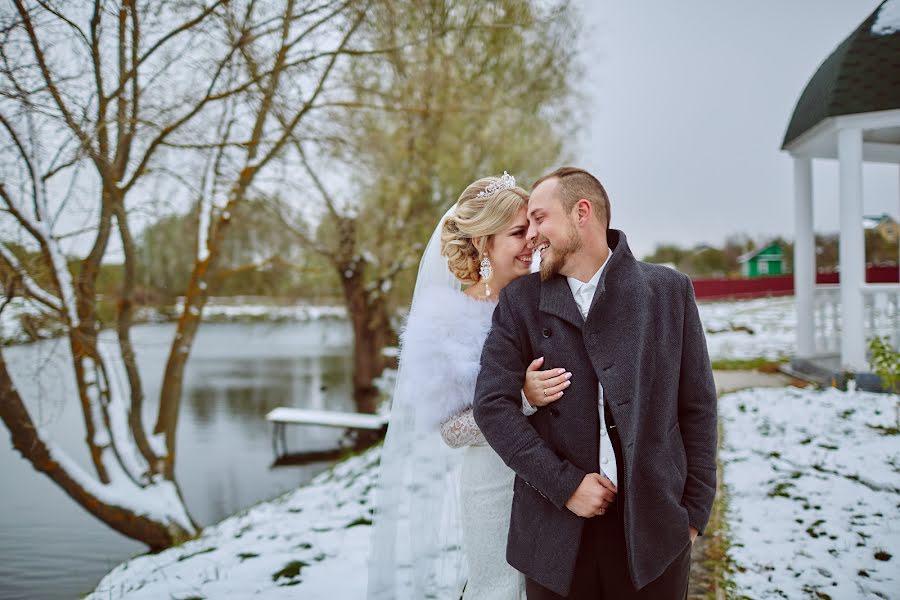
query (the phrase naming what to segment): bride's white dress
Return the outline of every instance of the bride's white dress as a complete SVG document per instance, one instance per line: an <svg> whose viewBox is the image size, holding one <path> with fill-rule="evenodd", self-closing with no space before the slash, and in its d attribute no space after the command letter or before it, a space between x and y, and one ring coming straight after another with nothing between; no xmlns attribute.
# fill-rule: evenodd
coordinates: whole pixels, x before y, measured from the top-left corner
<svg viewBox="0 0 900 600"><path fill-rule="evenodd" d="M460 474L460 523L465 558L468 566L468 579L463 596L464 600L519 600L525 597L525 577L507 564L505 556L513 489L514 474L488 445L473 419L472 406L482 347L489 331L495 303L479 301L460 291L437 289L423 290L421 300L410 315L401 339L403 369L411 369L421 388L421 404L416 408L426 427L439 428L444 441L464 454Z"/></svg>

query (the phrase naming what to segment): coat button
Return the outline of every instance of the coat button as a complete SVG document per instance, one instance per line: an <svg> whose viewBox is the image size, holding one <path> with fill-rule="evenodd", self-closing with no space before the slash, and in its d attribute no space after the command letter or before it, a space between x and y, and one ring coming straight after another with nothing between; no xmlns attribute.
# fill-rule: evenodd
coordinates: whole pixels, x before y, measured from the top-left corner
<svg viewBox="0 0 900 600"><path fill-rule="evenodd" d="M551 337L551 330L548 328L543 328L542 333L542 334L544 338L548 338Z"/></svg>
<svg viewBox="0 0 900 600"><path fill-rule="evenodd" d="M555 407L551 406L549 409L550 414L555 417L558 417L560 413L559 410Z"/></svg>

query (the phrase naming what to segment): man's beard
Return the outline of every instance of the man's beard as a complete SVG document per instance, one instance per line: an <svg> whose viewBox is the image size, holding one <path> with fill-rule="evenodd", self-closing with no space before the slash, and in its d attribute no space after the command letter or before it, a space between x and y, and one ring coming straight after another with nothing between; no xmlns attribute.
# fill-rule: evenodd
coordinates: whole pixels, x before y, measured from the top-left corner
<svg viewBox="0 0 900 600"><path fill-rule="evenodd" d="M550 256L546 259L542 256L540 268L541 280L545 281L557 274L564 265L569 256L582 249L583 243L570 219L569 224L569 234L563 246L551 245L550 250Z"/></svg>

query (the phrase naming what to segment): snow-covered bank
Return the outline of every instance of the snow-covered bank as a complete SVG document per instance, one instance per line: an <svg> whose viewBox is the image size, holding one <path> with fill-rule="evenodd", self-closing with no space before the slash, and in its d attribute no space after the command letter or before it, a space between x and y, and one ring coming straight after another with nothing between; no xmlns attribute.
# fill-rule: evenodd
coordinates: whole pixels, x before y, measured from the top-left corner
<svg viewBox="0 0 900 600"><path fill-rule="evenodd" d="M898 432L898 396L834 390L815 391L787 388L746 390L721 397L720 412L724 427L724 445L721 454L728 497L728 520L731 536L730 557L734 564L733 578L737 597L764 598L850 598L865 597L896 598L900 585L900 525L897 509L900 504L900 436Z"/></svg>
<svg viewBox="0 0 900 600"><path fill-rule="evenodd" d="M283 304L260 302L256 299L246 300L239 297L233 298L211 298L203 310L203 317L205 321L219 322L248 321L264 320L276 322L287 321L305 321L326 318L347 318L347 312L345 306L325 306L302 303ZM183 298L174 307L175 314L180 314L183 309Z"/></svg>
<svg viewBox="0 0 900 600"><path fill-rule="evenodd" d="M307 600L356 599L365 596L372 498L381 446L339 464L333 470L320 475L307 485L273 500L262 503L205 529L201 537L155 555L144 555L121 564L104 577L88 599L93 600L156 600L160 598L246 598L257 596L268 598L303 598Z"/></svg>
<svg viewBox="0 0 900 600"><path fill-rule="evenodd" d="M302 303L277 304L273 302L260 302L258 298L247 300L239 298L211 298L203 310L203 321L215 323L246 322L303 322L324 319L347 319L347 312L345 306L317 305ZM37 339L47 339L61 334L62 326L47 314L46 308L29 299L14 297L0 313L0 344L11 345L31 342ZM140 306L134 313L134 323L159 323L177 320L183 309L183 299L170 307Z"/></svg>
<svg viewBox="0 0 900 600"><path fill-rule="evenodd" d="M900 585L900 524L895 517L900 499L900 437L897 419L898 396L832 390L818 391L788 388L751 389L723 396L719 406L725 432L722 456L728 505L729 552L736 597L763 598L846 598L867 596L891 598ZM299 489L206 528L199 539L156 555L138 557L117 567L101 581L90 599L153 599L163 597L248 597L324 599L364 598L371 512L380 446L342 463Z"/></svg>

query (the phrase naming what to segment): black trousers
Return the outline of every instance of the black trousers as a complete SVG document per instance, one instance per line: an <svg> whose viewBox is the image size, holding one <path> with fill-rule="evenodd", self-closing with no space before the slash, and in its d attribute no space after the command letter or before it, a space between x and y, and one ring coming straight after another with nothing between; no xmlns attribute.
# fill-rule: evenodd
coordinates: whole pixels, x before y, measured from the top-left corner
<svg viewBox="0 0 900 600"><path fill-rule="evenodd" d="M525 580L528 600L628 600L632 599L649 600L686 600L691 561L691 544L688 540L684 549L662 575L639 591L635 589L630 579L627 568L623 522L614 502L604 515L588 519L583 533L569 595L564 597L553 592L530 579Z"/></svg>

